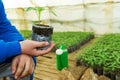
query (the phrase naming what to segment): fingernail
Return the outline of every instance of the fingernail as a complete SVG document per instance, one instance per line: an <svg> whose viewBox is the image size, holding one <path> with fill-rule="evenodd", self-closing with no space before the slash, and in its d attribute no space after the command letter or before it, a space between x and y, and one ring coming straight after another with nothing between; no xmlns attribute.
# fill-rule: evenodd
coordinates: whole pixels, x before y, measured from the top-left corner
<svg viewBox="0 0 120 80"><path fill-rule="evenodd" d="M12 74L16 73L15 72L15 70L12 70Z"/></svg>
<svg viewBox="0 0 120 80"><path fill-rule="evenodd" d="M16 79L19 77L15 76L15 80Z"/></svg>

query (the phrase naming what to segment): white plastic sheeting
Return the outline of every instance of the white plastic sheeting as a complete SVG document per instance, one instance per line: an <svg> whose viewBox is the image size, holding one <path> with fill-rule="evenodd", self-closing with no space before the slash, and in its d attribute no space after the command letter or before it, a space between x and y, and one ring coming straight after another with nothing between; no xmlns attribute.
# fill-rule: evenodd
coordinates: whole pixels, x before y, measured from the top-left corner
<svg viewBox="0 0 120 80"><path fill-rule="evenodd" d="M82 2L82 0L3 0L5 7L6 8L12 8L25 7L34 6L33 3L30 2L32 1L38 5L39 6L53 6L64 5L68 5L81 4Z"/></svg>
<svg viewBox="0 0 120 80"><path fill-rule="evenodd" d="M32 1L36 3L40 6L52 6L65 5L72 5L86 3L99 3L109 1L114 1L112 0L3 0L4 4L5 4L5 8L12 8L25 7L32 6L34 5L30 2ZM118 0L113 0L116 1L120 1Z"/></svg>
<svg viewBox="0 0 120 80"><path fill-rule="evenodd" d="M50 20L49 24L53 26L55 31L90 31L95 33L96 34L113 33L120 33L120 14L119 16L120 10L120 0L34 0L39 2L36 4L41 4L41 6L45 6L40 3L46 3L45 5L62 5L60 6L53 6L52 9L57 15L58 16L55 16L48 11L44 11L41 16L41 17L43 20L47 20L50 19ZM26 19L30 21L33 20L37 20L34 13L32 12L24 12L24 10L22 10L24 15L24 18L23 15L16 13L17 16L16 17L20 19ZM13 19L15 18L11 18L16 16L13 16L9 18ZM22 1L25 2L27 2L27 0ZM10 1L12 0L8 0L6 1ZM20 0L19 4L20 2L23 0ZM9 14L8 18L10 16ZM31 25L30 23L29 27ZM5 1L7 0L3 0Z"/></svg>
<svg viewBox="0 0 120 80"><path fill-rule="evenodd" d="M17 8L22 7L25 8L23 7L33 6L30 2L29 0L2 0L4 4L5 8Z"/></svg>
<svg viewBox="0 0 120 80"><path fill-rule="evenodd" d="M32 1L36 3L40 6L52 6L65 5L70 5L81 4L86 3L84 4L89 3L101 3L110 1L113 2L119 2L120 0L3 0L4 3L6 8L12 8L25 7L32 6L34 5L30 2Z"/></svg>

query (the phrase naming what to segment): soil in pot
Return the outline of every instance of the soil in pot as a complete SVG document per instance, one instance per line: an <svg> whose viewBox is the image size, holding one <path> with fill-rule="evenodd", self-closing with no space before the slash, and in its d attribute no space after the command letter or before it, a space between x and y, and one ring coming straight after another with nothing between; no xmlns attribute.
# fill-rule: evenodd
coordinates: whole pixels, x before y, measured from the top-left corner
<svg viewBox="0 0 120 80"><path fill-rule="evenodd" d="M32 40L38 41L43 42L41 41L45 41L49 42L49 45L45 47L41 48L37 48L39 49L43 49L41 50L46 49L49 47L51 39L52 39L53 29L53 27L46 25L36 24L38 25L33 25L32 28Z"/></svg>

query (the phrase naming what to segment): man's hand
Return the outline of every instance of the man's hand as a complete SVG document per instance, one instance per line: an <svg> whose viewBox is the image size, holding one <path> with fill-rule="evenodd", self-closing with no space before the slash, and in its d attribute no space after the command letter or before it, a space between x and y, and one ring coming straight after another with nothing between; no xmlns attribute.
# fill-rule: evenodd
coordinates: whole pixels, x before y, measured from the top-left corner
<svg viewBox="0 0 120 80"><path fill-rule="evenodd" d="M26 54L22 54L17 56L13 59L12 64L12 73L14 74L15 78L15 79L19 79L32 74L34 70L34 62L31 56L25 55Z"/></svg>
<svg viewBox="0 0 120 80"><path fill-rule="evenodd" d="M37 56L45 54L51 51L54 46L54 45L52 42L49 48L45 50L40 50L36 49L39 47L43 47L48 45L50 43L46 42L41 42L29 40L24 40L26 41L21 41L20 43L22 51L22 52L20 53L25 54L32 56Z"/></svg>

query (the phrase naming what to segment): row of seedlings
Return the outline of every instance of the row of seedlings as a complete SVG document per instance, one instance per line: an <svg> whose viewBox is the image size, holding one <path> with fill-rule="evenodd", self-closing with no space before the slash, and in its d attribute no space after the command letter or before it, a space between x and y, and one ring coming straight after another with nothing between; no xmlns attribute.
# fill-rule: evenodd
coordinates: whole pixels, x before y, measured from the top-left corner
<svg viewBox="0 0 120 80"><path fill-rule="evenodd" d="M59 48L60 45L64 44L68 50L69 54L70 53L80 48L80 46L81 46L90 40L94 38L94 34L90 32L54 32L52 36L52 40L55 44L55 46L53 50L54 53L55 51L55 50ZM26 39L31 39L32 35L32 32L28 30L22 30L20 31L21 33L25 38Z"/></svg>
<svg viewBox="0 0 120 80"><path fill-rule="evenodd" d="M55 44L55 48L54 51L59 48L59 47L61 44L65 45L68 50L69 54L70 53L80 48L80 46L81 46L93 38L94 38L94 34L90 32L55 32L54 34L53 32L52 41L55 42L56 46Z"/></svg>
<svg viewBox="0 0 120 80"><path fill-rule="evenodd" d="M95 72L99 75L105 75L109 77L110 78L112 79L110 80L118 80L120 74L120 34L107 34L109 35L104 35L104 36L97 39L96 40L94 43L95 44L90 45L90 46L85 48L78 56L77 54L77 59L76 57L78 64L78 65L82 65L90 67L92 67L94 71Z"/></svg>

